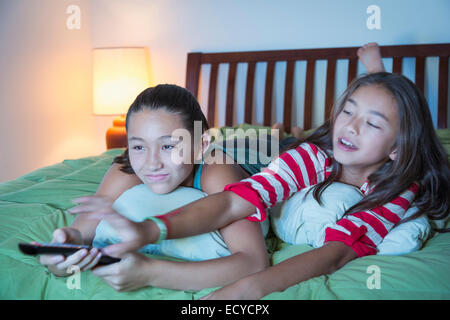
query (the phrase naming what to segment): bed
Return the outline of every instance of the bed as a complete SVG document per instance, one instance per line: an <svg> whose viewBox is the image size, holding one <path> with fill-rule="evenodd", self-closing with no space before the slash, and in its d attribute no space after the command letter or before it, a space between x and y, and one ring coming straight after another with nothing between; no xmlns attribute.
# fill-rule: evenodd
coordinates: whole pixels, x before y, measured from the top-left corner
<svg viewBox="0 0 450 320"><path fill-rule="evenodd" d="M310 131L330 113L332 103L344 86L359 74L355 47L272 51L205 53L189 53L187 57L186 87L198 97L210 123L217 127L267 127L276 122L282 122L288 133L293 124ZM132 292L118 293L90 272L82 273L78 286L72 284L73 278L57 278L40 265L35 257L24 255L16 249L19 242L49 241L54 229L71 224L74 218L64 211L73 206L70 199L94 193L113 158L124 149L110 149L98 156L66 160L60 163L39 169L14 180L0 184L0 299L150 299L193 300L211 292L214 288L198 291L178 291L151 287ZM434 233L420 251L400 256L370 256L352 261L335 273L314 278L280 292L273 293L263 298L275 300L298 299L450 299L450 233ZM449 155L450 153L450 131L448 127L448 61L450 53L450 44L428 44L421 45L383 46L381 52L392 72L406 72L436 102L433 108L437 132ZM272 264L312 248L305 245L289 245L270 235L266 241ZM430 93L429 77L435 75L436 93ZM428 71L428 63L438 68L433 72Z"/></svg>

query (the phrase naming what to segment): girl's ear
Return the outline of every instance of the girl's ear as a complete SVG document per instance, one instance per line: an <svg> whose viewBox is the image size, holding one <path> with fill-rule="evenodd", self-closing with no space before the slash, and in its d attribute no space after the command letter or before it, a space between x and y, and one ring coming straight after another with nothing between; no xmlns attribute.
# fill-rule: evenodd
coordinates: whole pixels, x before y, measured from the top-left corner
<svg viewBox="0 0 450 320"><path fill-rule="evenodd" d="M393 161L395 161L397 157L397 149L395 149L389 154L389 158Z"/></svg>
<svg viewBox="0 0 450 320"><path fill-rule="evenodd" d="M212 139L207 130L206 132L202 134L202 154L205 154L209 147L211 143L211 139Z"/></svg>
<svg viewBox="0 0 450 320"><path fill-rule="evenodd" d="M201 160L208 149L211 143L211 136L206 132L202 134L201 139L201 146L197 151L195 157L196 160Z"/></svg>

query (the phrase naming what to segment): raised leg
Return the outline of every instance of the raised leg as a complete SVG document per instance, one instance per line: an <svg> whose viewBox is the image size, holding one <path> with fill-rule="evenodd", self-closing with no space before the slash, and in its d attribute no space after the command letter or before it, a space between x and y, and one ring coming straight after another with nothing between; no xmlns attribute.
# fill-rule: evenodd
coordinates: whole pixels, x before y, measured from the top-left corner
<svg viewBox="0 0 450 320"><path fill-rule="evenodd" d="M380 49L377 43L372 42L364 45L358 49L357 54L361 62L365 67L367 69L368 73L385 72L385 69L382 60Z"/></svg>

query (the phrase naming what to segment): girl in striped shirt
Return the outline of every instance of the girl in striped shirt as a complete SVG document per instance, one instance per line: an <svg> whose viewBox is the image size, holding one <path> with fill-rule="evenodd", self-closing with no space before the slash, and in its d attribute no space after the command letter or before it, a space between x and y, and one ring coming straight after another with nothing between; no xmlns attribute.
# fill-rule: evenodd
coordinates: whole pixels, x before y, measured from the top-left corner
<svg viewBox="0 0 450 320"><path fill-rule="evenodd" d="M377 247L392 228L405 220L403 216L412 203L420 209L415 216L426 213L430 219L441 219L449 214L449 186L450 176L448 159L435 134L428 106L422 94L412 82L400 75L381 72L365 76L354 81L335 105L331 119L304 141L300 142L271 163L263 172L237 183L226 186L225 190L237 195L257 208L257 214L247 218L256 222L266 219L266 210L307 186L315 186L312 191L316 200L320 202L320 193L335 180L359 187L365 196L362 201L349 208L344 216L333 226L326 229L324 246L299 255L258 273L250 276L211 294L208 298L260 298L274 291L281 291L292 285L310 278L335 271L354 258L377 253Z"/></svg>
<svg viewBox="0 0 450 320"><path fill-rule="evenodd" d="M355 258L377 253L377 247L393 227L405 221L404 215L412 203L419 209L416 216L425 213L429 219L441 219L447 217L449 212L449 191L450 171L447 156L436 135L427 103L422 93L412 82L402 75L379 72L355 79L334 106L331 118L310 136L279 156L262 172L241 181L226 186L224 192L213 194L159 218L167 225L167 238L177 238L212 231L244 217L252 221L261 221L267 218L267 209L305 188L311 186L314 197L320 202L320 194L334 181L359 187L365 196L361 201L348 209L343 218L327 228L323 246L293 257L273 266L228 285L206 297L213 299L259 299L274 291L282 291L293 285L317 276L334 272ZM123 238L126 242L105 248L105 253L113 255L137 249L145 244L155 242L160 236L162 229L153 221L146 221L138 224L125 220L113 212L102 216L124 232Z"/></svg>

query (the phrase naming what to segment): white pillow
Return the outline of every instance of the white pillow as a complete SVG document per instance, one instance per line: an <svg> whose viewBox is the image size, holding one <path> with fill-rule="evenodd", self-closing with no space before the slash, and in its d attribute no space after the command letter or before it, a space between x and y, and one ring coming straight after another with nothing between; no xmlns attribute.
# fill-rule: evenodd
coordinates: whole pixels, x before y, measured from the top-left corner
<svg viewBox="0 0 450 320"><path fill-rule="evenodd" d="M133 221L140 222L151 216L155 216L167 213L188 203L206 196L206 194L197 189L181 187L176 189L172 192L167 194L157 194L150 191L144 183L133 187L127 190L119 196L113 204L113 208L122 215ZM120 242L120 240L117 236L115 231L109 224L102 220L97 227L93 245L102 247L109 244Z"/></svg>
<svg viewBox="0 0 450 320"><path fill-rule="evenodd" d="M207 196L207 194L197 189L186 187L179 187L170 193L166 194L157 194L152 192L145 184L140 184L124 192L113 204L113 208L118 212L129 219L137 222L145 220L148 216L154 216L167 213L189 203ZM148 244L138 251L158 255L169 256L191 261L199 261L218 258L231 254L219 231L212 232L179 239L169 239L164 241L160 244ZM116 232L106 221L102 220L97 227L95 237L93 243L94 247L104 247L121 241ZM261 223L263 234L266 235L269 227L269 222L268 220Z"/></svg>
<svg viewBox="0 0 450 320"><path fill-rule="evenodd" d="M409 221L398 225L392 229L378 246L378 255L399 255L409 253L420 249L428 238L431 231L431 227L427 217L424 215ZM405 214L405 218L410 217L418 211L418 207L410 207Z"/></svg>
<svg viewBox="0 0 450 320"><path fill-rule="evenodd" d="M306 188L297 193L280 205L271 210L271 222L272 228L277 236L285 242L292 244L307 244L316 248L322 246L324 241L326 228L332 226L342 217L346 210L358 202L364 197L358 188L346 184L335 182L325 189L322 194L323 207L314 199L312 190L307 196L306 193L310 188ZM392 229L378 246L378 254L383 255L399 255L419 250L430 234L430 225L426 216L422 216L413 220L400 224ZM418 211L416 207L412 207L405 213L405 218L410 216Z"/></svg>

